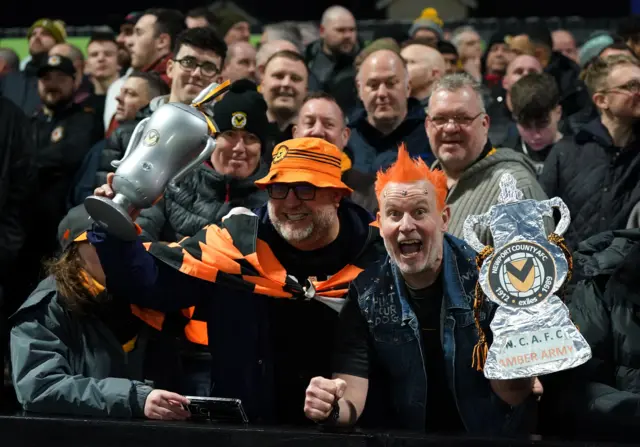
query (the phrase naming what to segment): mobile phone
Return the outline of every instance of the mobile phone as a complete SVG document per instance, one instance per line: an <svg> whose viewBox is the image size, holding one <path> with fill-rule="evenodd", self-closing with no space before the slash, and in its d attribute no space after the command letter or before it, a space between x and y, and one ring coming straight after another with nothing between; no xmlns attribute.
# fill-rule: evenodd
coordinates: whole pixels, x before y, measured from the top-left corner
<svg viewBox="0 0 640 447"><path fill-rule="evenodd" d="M188 410L190 411L192 420L201 421L217 421L239 423L249 423L248 419L240 399L211 397L185 396L189 401Z"/></svg>

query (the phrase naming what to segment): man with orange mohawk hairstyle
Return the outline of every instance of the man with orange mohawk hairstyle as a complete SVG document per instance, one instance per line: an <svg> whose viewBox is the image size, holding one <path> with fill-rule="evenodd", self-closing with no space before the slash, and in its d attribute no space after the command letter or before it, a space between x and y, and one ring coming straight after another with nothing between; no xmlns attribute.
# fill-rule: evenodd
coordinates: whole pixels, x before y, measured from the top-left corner
<svg viewBox="0 0 640 447"><path fill-rule="evenodd" d="M448 182L444 173L430 170L421 159L411 159L405 148L401 146L396 162L385 172L378 172L375 187L380 209L377 218L388 256L364 271L351 285L346 303L340 315L337 339L341 342L334 348L333 379L318 377L312 379L306 393L305 414L314 421L342 425L353 425L364 410L369 388L369 377L387 377L391 383L384 384L393 414L386 421L395 428L432 432L463 432L498 435L525 433L531 430L535 405L531 380L489 381L472 364L472 354L479 337L478 327L474 323L474 290L477 282L476 253L462 241L446 233L451 214L445 203ZM479 327L490 337L489 324L495 307L487 301L475 310ZM372 390L381 385L373 379Z"/></svg>

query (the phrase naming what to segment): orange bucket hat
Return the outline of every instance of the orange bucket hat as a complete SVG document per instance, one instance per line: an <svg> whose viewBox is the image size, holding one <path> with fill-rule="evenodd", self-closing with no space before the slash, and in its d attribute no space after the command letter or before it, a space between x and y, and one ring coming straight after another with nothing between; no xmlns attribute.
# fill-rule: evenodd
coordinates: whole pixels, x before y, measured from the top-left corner
<svg viewBox="0 0 640 447"><path fill-rule="evenodd" d="M272 161L269 173L264 177L255 181L256 185L263 188L270 184L279 183L309 183L319 188L335 188L344 190L350 193L353 191L341 180L342 153L336 146L320 138L298 138L285 141L276 145L272 153Z"/></svg>

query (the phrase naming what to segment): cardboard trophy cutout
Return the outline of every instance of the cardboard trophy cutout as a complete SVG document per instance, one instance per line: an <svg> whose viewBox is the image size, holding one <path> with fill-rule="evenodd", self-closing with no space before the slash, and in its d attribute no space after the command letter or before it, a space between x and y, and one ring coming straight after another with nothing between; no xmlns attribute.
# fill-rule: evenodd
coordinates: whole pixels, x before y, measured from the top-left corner
<svg viewBox="0 0 640 447"><path fill-rule="evenodd" d="M570 222L569 209L559 197L544 201L522 200L522 192L518 190L514 177L508 173L501 176L499 201L486 214L468 216L464 224L464 238L479 254L479 285L486 296L498 306L490 326L493 334L493 342L488 352L484 366L484 377L500 380L533 377L576 367L591 359L591 348L570 319L569 310L556 293L568 278L570 255L564 251L562 237ZM547 237L544 227L543 216L553 217L553 208L559 208L561 219L553 234ZM487 247L480 242L474 230L477 225L490 227L495 248Z"/></svg>

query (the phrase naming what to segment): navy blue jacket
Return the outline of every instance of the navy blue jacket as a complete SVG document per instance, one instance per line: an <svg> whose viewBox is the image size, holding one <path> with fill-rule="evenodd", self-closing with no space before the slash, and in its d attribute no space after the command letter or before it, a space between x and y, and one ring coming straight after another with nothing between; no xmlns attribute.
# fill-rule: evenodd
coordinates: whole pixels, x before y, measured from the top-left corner
<svg viewBox="0 0 640 447"><path fill-rule="evenodd" d="M363 108L349 124L351 135L345 150L352 161L352 168L358 171L366 173L375 173L380 169L387 169L397 158L398 146L402 143L406 144L407 149L412 157L422 157L429 166L436 160L431 150L425 128L426 115L423 107L416 98L408 98L408 111L404 121L392 132L388 135L383 135L367 121L367 113Z"/></svg>
<svg viewBox="0 0 640 447"><path fill-rule="evenodd" d="M474 291L478 276L475 261L476 253L461 240L446 234L444 240L442 268L443 304L441 315L441 339L444 357L446 377L464 426L469 433L502 435L528 432L535 421L533 397L514 409L505 403L492 391L489 380L472 366L472 351L478 340L478 334L475 324L473 308ZM348 300L357 300L359 309L369 328L371 347L378 366L384 370L383 374L393 378L390 384L390 394L391 410L396 421L404 429L424 431L426 422L427 386L421 330L416 316L405 293L404 281L397 267L387 258L369 267L352 283ZM480 323L491 341L489 324L496 305L485 299L485 306L480 312Z"/></svg>

